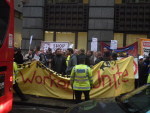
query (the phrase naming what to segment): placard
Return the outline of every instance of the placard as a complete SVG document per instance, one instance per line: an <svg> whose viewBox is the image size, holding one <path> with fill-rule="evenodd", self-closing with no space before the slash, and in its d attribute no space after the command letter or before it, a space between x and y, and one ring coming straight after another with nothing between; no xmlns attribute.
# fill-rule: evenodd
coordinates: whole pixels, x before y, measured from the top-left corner
<svg viewBox="0 0 150 113"><path fill-rule="evenodd" d="M66 51L69 47L69 43L67 42L50 42L42 41L41 44L41 50L44 50L45 53L47 49L48 51L48 48L51 48L53 53L54 51L55 53L55 50L59 48L63 51Z"/></svg>
<svg viewBox="0 0 150 113"><path fill-rule="evenodd" d="M115 50L113 49L117 49L117 44L118 44L117 40L111 40L110 49Z"/></svg>

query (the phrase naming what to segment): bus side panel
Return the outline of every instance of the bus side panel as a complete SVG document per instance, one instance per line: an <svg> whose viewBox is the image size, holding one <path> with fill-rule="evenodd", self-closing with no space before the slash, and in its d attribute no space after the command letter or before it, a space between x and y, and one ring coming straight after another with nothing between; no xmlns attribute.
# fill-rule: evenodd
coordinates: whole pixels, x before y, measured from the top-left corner
<svg viewBox="0 0 150 113"><path fill-rule="evenodd" d="M0 53L1 53L0 57L0 61L13 61L14 53L14 2L15 1L11 0L10 1L9 3L8 0L6 0L10 7L9 23L8 25L7 32L5 37L6 37L2 46L0 49Z"/></svg>
<svg viewBox="0 0 150 113"><path fill-rule="evenodd" d="M13 67L12 62L0 62L0 71L1 69L0 75L0 79L1 77L0 82L0 113L8 113L12 108L13 95L12 90L12 73L13 75L12 71Z"/></svg>
<svg viewBox="0 0 150 113"><path fill-rule="evenodd" d="M0 113L8 113L10 110L11 112L13 99L12 86L12 80L13 76L12 78L13 72L13 63L14 51L13 47L14 49L14 0L5 0L8 4L10 7L9 17L7 31L6 33L4 42L1 48L0 49L0 54L1 52L0 57L0 87L1 85L0 90Z"/></svg>

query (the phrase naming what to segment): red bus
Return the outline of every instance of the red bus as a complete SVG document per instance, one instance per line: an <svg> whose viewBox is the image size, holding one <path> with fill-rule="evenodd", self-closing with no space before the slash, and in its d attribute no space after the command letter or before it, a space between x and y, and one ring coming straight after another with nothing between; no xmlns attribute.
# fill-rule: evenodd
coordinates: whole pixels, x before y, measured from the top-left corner
<svg viewBox="0 0 150 113"><path fill-rule="evenodd" d="M14 41L13 43L14 37L14 5L13 0L0 0L0 113L8 113L12 108L13 97L12 88L12 84L13 66L14 48Z"/></svg>

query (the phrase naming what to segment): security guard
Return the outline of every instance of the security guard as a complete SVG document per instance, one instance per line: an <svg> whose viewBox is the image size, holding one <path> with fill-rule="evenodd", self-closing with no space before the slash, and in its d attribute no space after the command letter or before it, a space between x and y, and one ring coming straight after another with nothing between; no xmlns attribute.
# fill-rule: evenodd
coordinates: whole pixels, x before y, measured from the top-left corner
<svg viewBox="0 0 150 113"><path fill-rule="evenodd" d="M16 93L20 98L22 101L27 101L28 100L22 92L19 87L17 82L16 81L16 75L17 75L19 70L16 62L13 62L13 88Z"/></svg>
<svg viewBox="0 0 150 113"><path fill-rule="evenodd" d="M70 80L72 88L75 94L75 99L76 103L80 103L81 101L81 97L83 91L85 97L85 101L90 100L90 98L89 93L92 87L93 83L92 76L92 72L90 68L90 66L89 68L86 64L85 66L85 59L80 59L79 64L79 65L74 66L71 73L71 77Z"/></svg>

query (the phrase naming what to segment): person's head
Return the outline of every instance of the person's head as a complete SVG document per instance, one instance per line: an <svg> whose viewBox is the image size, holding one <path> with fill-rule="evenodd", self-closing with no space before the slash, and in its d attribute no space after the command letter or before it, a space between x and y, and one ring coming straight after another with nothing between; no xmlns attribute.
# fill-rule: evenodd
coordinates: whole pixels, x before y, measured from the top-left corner
<svg viewBox="0 0 150 113"><path fill-rule="evenodd" d="M103 51L104 53L110 51L105 47L104 46Z"/></svg>
<svg viewBox="0 0 150 113"><path fill-rule="evenodd" d="M144 60L144 58L141 54L139 57L139 62L143 62Z"/></svg>
<svg viewBox="0 0 150 113"><path fill-rule="evenodd" d="M52 54L52 52L51 48L48 48L48 50L46 50L46 54Z"/></svg>
<svg viewBox="0 0 150 113"><path fill-rule="evenodd" d="M98 58L102 57L102 54L99 50L96 54L97 59Z"/></svg>
<svg viewBox="0 0 150 113"><path fill-rule="evenodd" d="M14 47L14 53L15 55L18 51L18 48Z"/></svg>
<svg viewBox="0 0 150 113"><path fill-rule="evenodd" d="M84 49L80 49L79 52L79 54L85 54L85 50Z"/></svg>
<svg viewBox="0 0 150 113"><path fill-rule="evenodd" d="M17 53L20 54L21 54L21 49L19 48L17 48Z"/></svg>
<svg viewBox="0 0 150 113"><path fill-rule="evenodd" d="M88 50L86 55L88 56L92 56L93 55L93 51Z"/></svg>
<svg viewBox="0 0 150 113"><path fill-rule="evenodd" d="M108 51L104 53L103 59L106 61L112 60L111 59L111 53Z"/></svg>
<svg viewBox="0 0 150 113"><path fill-rule="evenodd" d="M44 49L40 49L40 53L44 53L45 55Z"/></svg>
<svg viewBox="0 0 150 113"><path fill-rule="evenodd" d="M60 48L57 48L55 52L55 54L59 56L62 55L62 52Z"/></svg>
<svg viewBox="0 0 150 113"><path fill-rule="evenodd" d="M74 49L74 54L76 55L80 54L79 53L78 49Z"/></svg>
<svg viewBox="0 0 150 113"><path fill-rule="evenodd" d="M49 50L47 51L52 52L52 49L50 48L47 49Z"/></svg>
<svg viewBox="0 0 150 113"><path fill-rule="evenodd" d="M67 51L67 55L72 55L74 52L72 48L68 48Z"/></svg>

